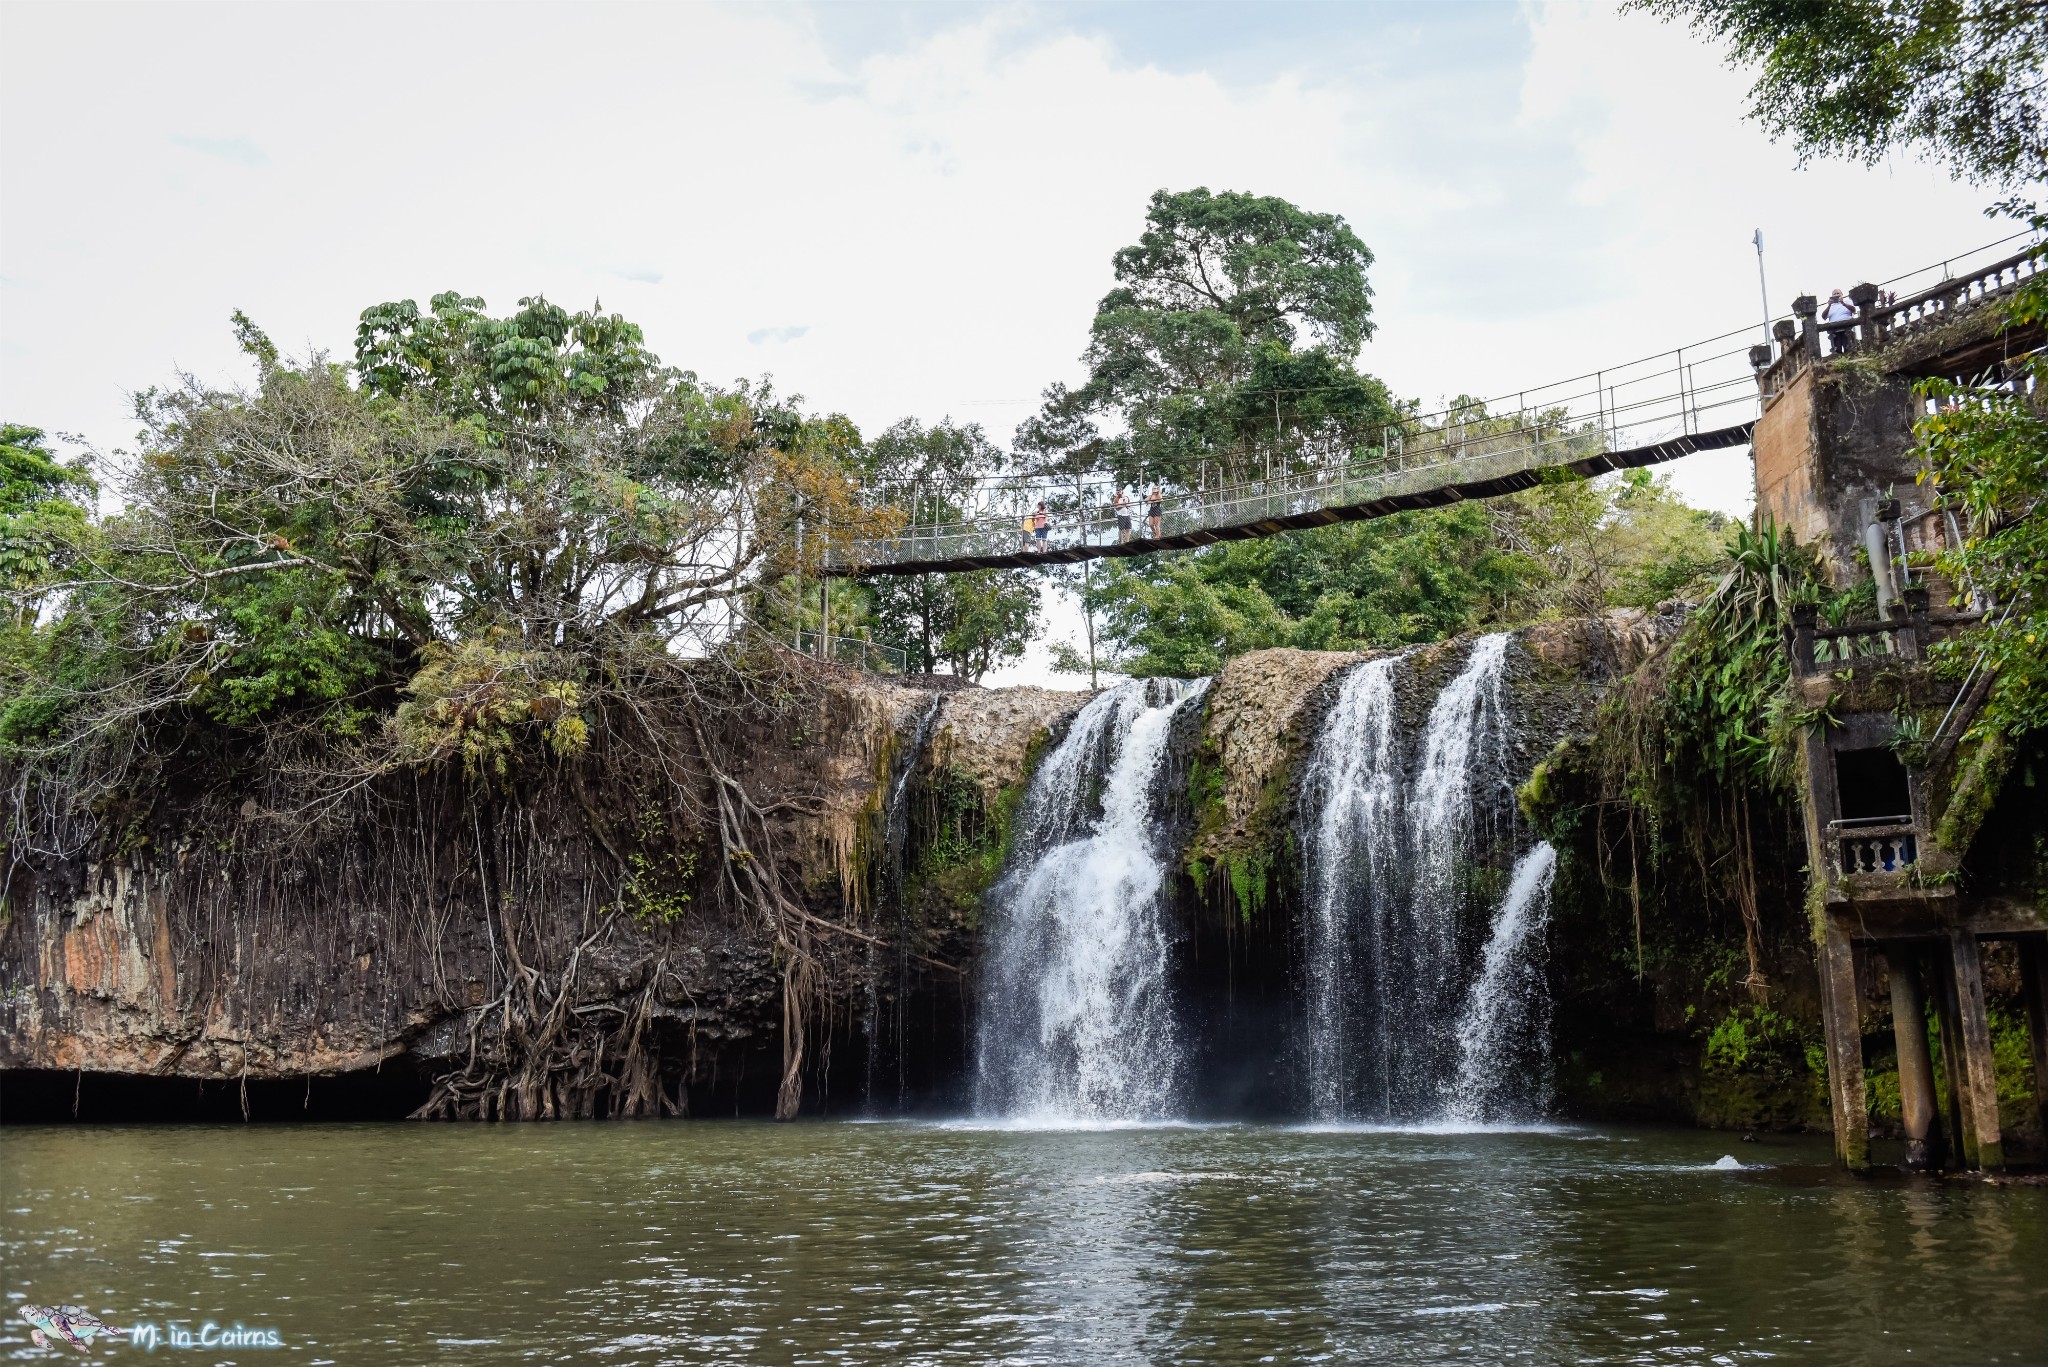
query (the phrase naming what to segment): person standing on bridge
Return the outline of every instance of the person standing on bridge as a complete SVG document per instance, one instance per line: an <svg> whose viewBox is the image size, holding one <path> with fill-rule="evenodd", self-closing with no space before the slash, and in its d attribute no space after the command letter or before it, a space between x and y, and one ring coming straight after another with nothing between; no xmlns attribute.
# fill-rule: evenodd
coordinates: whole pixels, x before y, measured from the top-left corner
<svg viewBox="0 0 2048 1367"><path fill-rule="evenodd" d="M1022 515L1021 526L1022 548L1027 551L1031 550L1034 545L1034 533L1036 520L1033 512L1028 509Z"/></svg>
<svg viewBox="0 0 2048 1367"><path fill-rule="evenodd" d="M1832 291L1828 302L1821 311L1821 322L1826 323L1845 323L1853 320L1857 314L1853 304L1844 297L1844 292L1838 288ZM1844 327L1830 333L1830 354L1840 355L1848 352L1853 342L1852 330Z"/></svg>
<svg viewBox="0 0 2048 1367"><path fill-rule="evenodd" d="M1130 542L1132 530L1131 504L1124 488L1119 484L1113 498L1112 505L1116 523L1119 545Z"/></svg>
<svg viewBox="0 0 2048 1367"><path fill-rule="evenodd" d="M1050 527L1050 518L1046 503L1042 499L1037 505L1033 519L1033 530L1035 535L1037 548L1041 553L1047 549Z"/></svg>
<svg viewBox="0 0 2048 1367"><path fill-rule="evenodd" d="M1154 540L1160 539L1162 532L1163 510L1163 500L1160 489L1154 484L1147 495L1147 514L1150 538Z"/></svg>

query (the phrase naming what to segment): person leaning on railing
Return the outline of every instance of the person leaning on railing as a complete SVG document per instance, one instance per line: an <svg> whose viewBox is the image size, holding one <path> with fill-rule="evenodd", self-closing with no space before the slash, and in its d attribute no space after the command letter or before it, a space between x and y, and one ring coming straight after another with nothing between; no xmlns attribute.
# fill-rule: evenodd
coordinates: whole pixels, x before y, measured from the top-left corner
<svg viewBox="0 0 2048 1367"><path fill-rule="evenodd" d="M1848 323L1856 317L1856 309L1844 296L1844 292L1838 288L1832 291L1828 302L1821 311L1821 323ZM1851 330L1844 327L1833 330L1830 335L1830 354L1843 354L1850 350L1853 339Z"/></svg>

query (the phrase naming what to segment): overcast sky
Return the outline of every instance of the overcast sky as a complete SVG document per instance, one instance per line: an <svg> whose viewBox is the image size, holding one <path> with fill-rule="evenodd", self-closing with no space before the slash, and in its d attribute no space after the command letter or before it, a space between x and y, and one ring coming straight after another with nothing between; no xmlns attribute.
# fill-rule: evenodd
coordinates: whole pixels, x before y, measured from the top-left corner
<svg viewBox="0 0 2048 1367"><path fill-rule="evenodd" d="M904 415L981 421L1000 442L1050 380L1071 380L1114 250L1136 239L1152 191L1201 185L1270 194L1345 216L1374 252L1375 334L1360 363L1408 397L1505 392L1739 327L1761 313L1752 230L1763 229L1772 301L1906 272L2006 234L1981 213L1991 196L1916 164L1807 167L1742 119L1747 81L1681 30L1603 7L1478 4L179 5L7 4L0 13L0 415L119 448L134 436L126 394L186 369L222 382L243 378L227 315L244 308L286 349L348 351L357 314L370 303L459 288L506 312L525 294L624 312L665 359L714 380L763 375L873 432ZM1748 509L1748 462L1735 451L1672 466L1689 498L1736 513Z"/></svg>

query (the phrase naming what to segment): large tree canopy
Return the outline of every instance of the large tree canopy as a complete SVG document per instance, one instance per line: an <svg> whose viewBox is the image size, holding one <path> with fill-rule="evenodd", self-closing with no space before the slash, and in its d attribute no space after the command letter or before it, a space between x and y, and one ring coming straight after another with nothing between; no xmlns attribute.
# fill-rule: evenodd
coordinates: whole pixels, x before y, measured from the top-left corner
<svg viewBox="0 0 2048 1367"><path fill-rule="evenodd" d="M1631 7L1690 23L1694 30L1728 44L1732 62L1761 69L1751 93L1752 115L1775 136L1790 135L1803 156L1847 156L1873 165L1896 150L1913 147L1964 177L2011 187L2048 178L2048 7L2040 0L1631 0Z"/></svg>
<svg viewBox="0 0 2048 1367"><path fill-rule="evenodd" d="M1109 467L1131 478L1161 478L1190 486L1207 478L1236 479L1276 458L1282 465L1347 452L1373 437L1395 412L1382 386L1351 368L1360 345L1372 332L1366 271L1373 256L1340 216L1305 211L1283 199L1201 189L1154 194L1141 240L1114 255L1117 285L1098 305L1084 359L1089 377L1080 389L1051 388L1043 412L1022 426L1019 451L1045 467ZM1114 417L1124 431L1105 441L1096 424Z"/></svg>
<svg viewBox="0 0 2048 1367"><path fill-rule="evenodd" d="M1134 310L1164 318L1216 315L1245 343L1273 341L1292 347L1302 326L1340 357L1350 360L1371 332L1369 288L1364 277L1373 255L1339 215L1309 213L1281 198L1201 189L1154 194L1140 241L1117 252L1112 262L1119 285L1098 306L1097 325Z"/></svg>

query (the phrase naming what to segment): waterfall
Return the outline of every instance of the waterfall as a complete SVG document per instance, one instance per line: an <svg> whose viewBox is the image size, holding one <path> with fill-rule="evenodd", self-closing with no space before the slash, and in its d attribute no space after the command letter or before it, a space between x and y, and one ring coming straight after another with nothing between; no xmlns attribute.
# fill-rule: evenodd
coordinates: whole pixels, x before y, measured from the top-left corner
<svg viewBox="0 0 2048 1367"><path fill-rule="evenodd" d="M1407 1101L1414 1106L1441 1105L1453 1075L1455 1056L1448 1028L1461 999L1460 933L1466 901L1461 877L1483 851L1475 850L1474 793L1475 760L1490 761L1486 776L1498 775L1501 756L1503 666L1508 635L1502 632L1475 640L1464 668L1438 695L1424 728L1421 768L1408 802L1412 866L1408 889L1414 933L1408 962L1394 971L1408 975L1404 996L1426 1034L1417 1041Z"/></svg>
<svg viewBox="0 0 2048 1367"><path fill-rule="evenodd" d="M1485 861L1474 810L1501 773L1505 742L1504 675L1507 633L1475 640L1461 671L1437 696L1419 738L1415 781L1402 790L1404 747L1395 708L1396 680L1408 669L1407 656L1369 661L1347 674L1316 743L1305 778L1303 838L1309 898L1305 933L1306 1020L1304 1058L1310 1112L1314 1118L1429 1119L1448 1114L1457 1091L1461 1059L1457 1026L1470 969L1466 952L1470 870Z"/></svg>
<svg viewBox="0 0 2048 1367"><path fill-rule="evenodd" d="M1549 1100L1550 1072L1547 1046L1550 1003L1542 949L1557 852L1545 841L1524 853L1515 865L1508 890L1495 917L1479 975L1470 989L1456 1032L1460 1062L1450 1109L1451 1118L1466 1121L1530 1120L1539 1117Z"/></svg>
<svg viewBox="0 0 2048 1367"><path fill-rule="evenodd" d="M1177 1111L1183 1058L1170 987L1171 941L1160 900L1170 855L1161 836L1165 758L1174 715L1201 696L1207 684L1141 679L1099 694L1085 706L1035 774L1019 813L1010 863L988 898L990 924L977 1053L977 1104L983 1114L1082 1122L1160 1118Z"/></svg>
<svg viewBox="0 0 2048 1367"><path fill-rule="evenodd" d="M1310 849L1318 855L1308 866L1306 931L1307 1001L1306 1049L1310 1116L1322 1120L1338 1119L1356 1108L1349 1055L1363 1045L1369 1062L1390 1058L1389 1013L1362 999L1357 988L1362 976L1379 983L1390 981L1385 956L1390 939L1387 916L1392 904L1385 894L1394 875L1399 836L1400 758L1396 744L1393 680L1397 657L1367 661L1348 672L1312 753L1307 774L1307 810L1316 814ZM1374 1106L1384 1111L1390 1101L1385 1071L1373 1067L1368 1085ZM1354 906L1365 924L1354 921Z"/></svg>

